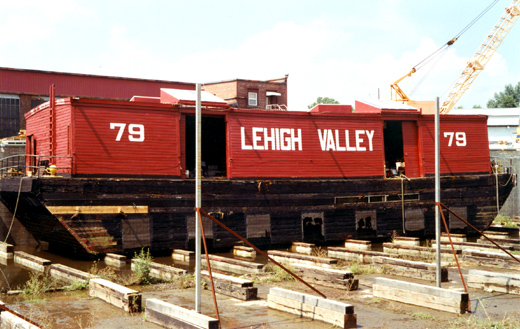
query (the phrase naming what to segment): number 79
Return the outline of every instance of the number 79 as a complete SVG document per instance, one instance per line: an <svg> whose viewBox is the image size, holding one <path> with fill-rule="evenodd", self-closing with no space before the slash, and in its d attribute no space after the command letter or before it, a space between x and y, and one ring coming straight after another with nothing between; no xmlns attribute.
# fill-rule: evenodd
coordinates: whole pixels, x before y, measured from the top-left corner
<svg viewBox="0 0 520 329"><path fill-rule="evenodd" d="M143 142L145 138L144 125L140 124L129 124L128 127L128 137L129 141L134 142ZM115 140L117 141L121 141L121 139L125 131L126 123L110 123L110 129L114 129L118 128L119 130Z"/></svg>
<svg viewBox="0 0 520 329"><path fill-rule="evenodd" d="M465 146L467 145L466 136L465 132L444 132L444 137L449 137L448 146L451 147L453 142L454 136L455 138L455 144L458 146Z"/></svg>

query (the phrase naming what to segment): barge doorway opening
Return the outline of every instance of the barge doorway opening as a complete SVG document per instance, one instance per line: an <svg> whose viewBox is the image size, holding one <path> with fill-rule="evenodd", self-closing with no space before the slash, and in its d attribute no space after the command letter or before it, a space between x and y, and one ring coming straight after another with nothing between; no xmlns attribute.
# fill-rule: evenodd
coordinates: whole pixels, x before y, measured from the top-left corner
<svg viewBox="0 0 520 329"><path fill-rule="evenodd" d="M389 177L397 175L401 172L403 172L402 164L404 163L404 154L402 122L400 121L384 121L384 144L385 160L386 176Z"/></svg>
<svg viewBox="0 0 520 329"><path fill-rule="evenodd" d="M226 122L224 117L211 117L203 116L201 124L201 150L202 172L202 177L227 177L226 162ZM189 177L194 179L195 175L195 115L186 115L185 120L185 167L189 172Z"/></svg>

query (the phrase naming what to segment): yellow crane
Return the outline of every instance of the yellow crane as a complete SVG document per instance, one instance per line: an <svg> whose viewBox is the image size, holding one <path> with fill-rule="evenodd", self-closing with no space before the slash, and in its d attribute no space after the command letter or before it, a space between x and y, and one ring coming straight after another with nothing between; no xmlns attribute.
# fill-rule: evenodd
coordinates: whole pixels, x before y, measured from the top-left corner
<svg viewBox="0 0 520 329"><path fill-rule="evenodd" d="M513 0L510 5L506 8L504 13L472 58L467 64L461 75L453 86L448 96L440 108L440 113L445 114L449 112L466 91L478 75L483 69L489 60L517 20L520 14L520 0ZM419 67L424 64L430 59L456 42L462 33L463 33L481 17L486 12L492 7L493 4L487 8L462 31L455 37L413 68L405 75L391 84L391 99L395 101L409 102L411 100L398 85L402 80L416 72Z"/></svg>
<svg viewBox="0 0 520 329"><path fill-rule="evenodd" d="M454 106L467 90L478 75L484 68L517 20L520 14L520 0L513 0L510 5L506 8L504 13L484 41L477 51L470 60L460 76L453 86L450 92L440 108L440 114L447 114Z"/></svg>

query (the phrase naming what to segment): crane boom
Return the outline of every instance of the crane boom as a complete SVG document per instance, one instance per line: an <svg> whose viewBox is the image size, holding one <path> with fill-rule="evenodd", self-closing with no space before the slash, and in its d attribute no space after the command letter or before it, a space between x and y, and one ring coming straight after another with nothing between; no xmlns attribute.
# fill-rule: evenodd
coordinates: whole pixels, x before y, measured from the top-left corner
<svg viewBox="0 0 520 329"><path fill-rule="evenodd" d="M506 8L504 13L477 51L470 60L459 78L453 86L451 90L440 109L440 114L447 114L454 106L466 91L478 75L484 68L501 43L517 20L520 14L520 0L513 0L510 5Z"/></svg>

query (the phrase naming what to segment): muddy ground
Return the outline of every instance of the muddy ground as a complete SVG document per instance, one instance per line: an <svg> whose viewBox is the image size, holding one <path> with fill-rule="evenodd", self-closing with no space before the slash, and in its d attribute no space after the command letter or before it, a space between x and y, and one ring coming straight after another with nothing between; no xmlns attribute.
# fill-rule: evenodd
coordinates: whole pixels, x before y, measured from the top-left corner
<svg viewBox="0 0 520 329"><path fill-rule="evenodd" d="M327 298L354 304L359 328L397 328L401 329L430 328L475 328L484 320L500 321L506 319L512 326L506 328L520 328L520 296L472 290L470 288L471 313L462 315L448 313L372 297L371 287L375 277L380 276L410 281L415 280L380 274L365 274L356 276L360 279L360 288L356 291L346 292L341 290L316 286ZM0 299L9 307L38 322L47 328L101 328L105 329L126 328L162 328L145 321L144 313L130 315L100 300L89 297L87 289L80 291L48 293L37 299L31 299L21 296L13 296L1 295ZM269 288L275 286L315 294L308 288L298 282L255 282L258 292L258 299L253 301L243 301L217 294L217 298L222 328L307 328L311 329L332 328L330 324L301 318L279 311L268 309L266 299ZM137 286L133 288L142 292L143 299L156 298L190 309L194 308L195 288L178 289L172 284L158 284L146 286ZM202 313L214 317L215 313L210 289L202 291ZM455 269L450 269L450 282L442 284L443 288L462 289L461 284ZM434 286L435 282L421 282ZM481 328L495 328L489 325Z"/></svg>

